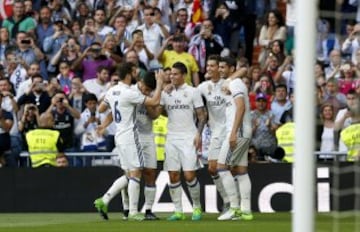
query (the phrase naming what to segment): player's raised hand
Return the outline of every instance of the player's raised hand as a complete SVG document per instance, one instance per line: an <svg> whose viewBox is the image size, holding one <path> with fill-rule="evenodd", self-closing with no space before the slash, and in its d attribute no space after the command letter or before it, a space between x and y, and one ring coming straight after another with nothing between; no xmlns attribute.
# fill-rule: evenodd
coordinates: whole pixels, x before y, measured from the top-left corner
<svg viewBox="0 0 360 232"><path fill-rule="evenodd" d="M159 69L160 70L155 71L155 78L157 82L157 86L158 84L161 88L162 86L165 78L165 74L163 70Z"/></svg>

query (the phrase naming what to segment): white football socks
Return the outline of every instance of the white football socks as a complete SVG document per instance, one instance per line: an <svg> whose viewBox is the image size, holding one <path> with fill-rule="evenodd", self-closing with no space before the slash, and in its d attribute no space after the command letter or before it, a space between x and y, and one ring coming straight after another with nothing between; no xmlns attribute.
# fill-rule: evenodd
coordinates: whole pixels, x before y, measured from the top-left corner
<svg viewBox="0 0 360 232"><path fill-rule="evenodd" d="M135 177L130 177L132 178L129 178L128 190L129 200L129 215L134 215L138 213L138 205L140 190L140 179Z"/></svg>
<svg viewBox="0 0 360 232"><path fill-rule="evenodd" d="M121 191L122 203L124 212L126 210L129 210L129 201L128 188L123 188Z"/></svg>
<svg viewBox="0 0 360 232"><path fill-rule="evenodd" d="M156 191L156 187L155 185L153 186L145 186L144 190L145 200L145 209L147 210L151 210L154 202Z"/></svg>
<svg viewBox="0 0 360 232"><path fill-rule="evenodd" d="M240 192L241 204L241 211L246 213L251 212L251 182L248 173L245 174L236 176Z"/></svg>
<svg viewBox="0 0 360 232"><path fill-rule="evenodd" d="M219 175L218 174L214 176L211 176L213 181L215 185L217 190L219 193L222 199L224 204L228 204L229 203L229 199L227 195L224 187L221 180Z"/></svg>
<svg viewBox="0 0 360 232"><path fill-rule="evenodd" d="M181 200L182 193L181 182L176 182L178 183L170 183L169 185L170 195L175 207L175 212L183 212L182 203L182 198Z"/></svg>
<svg viewBox="0 0 360 232"><path fill-rule="evenodd" d="M188 189L193 202L193 208L201 208L200 195L200 185L197 178L196 177L190 182L186 182L187 184Z"/></svg>
<svg viewBox="0 0 360 232"><path fill-rule="evenodd" d="M239 200L235 182L233 177L230 171L228 170L221 170L223 171L219 171L218 173L221 179L223 186L226 186L225 191L229 199L231 208L239 208Z"/></svg>
<svg viewBox="0 0 360 232"><path fill-rule="evenodd" d="M111 200L123 189L127 189L126 188L128 184L128 178L124 175L114 181L112 185L103 196L102 199L105 204L108 205Z"/></svg>

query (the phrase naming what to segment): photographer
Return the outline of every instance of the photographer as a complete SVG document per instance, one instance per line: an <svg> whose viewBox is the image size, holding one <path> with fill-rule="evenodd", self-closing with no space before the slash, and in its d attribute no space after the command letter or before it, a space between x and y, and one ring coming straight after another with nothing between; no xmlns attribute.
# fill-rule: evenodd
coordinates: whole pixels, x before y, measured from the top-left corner
<svg viewBox="0 0 360 232"><path fill-rule="evenodd" d="M81 141L80 146L81 151L104 151L106 147L105 140L104 136L100 136L96 133L96 129L101 123L101 119L103 115L97 112L97 103L98 103L96 95L92 94L86 94L85 101L86 109L81 113L81 117L77 126L75 130L75 134L81 137Z"/></svg>
<svg viewBox="0 0 360 232"><path fill-rule="evenodd" d="M53 24L54 30L54 34L49 36L45 38L43 45L43 49L49 60L60 50L61 50L62 44L66 44L67 38L68 40L68 36L64 31L64 23L62 18L56 18L54 21L54 26Z"/></svg>
<svg viewBox="0 0 360 232"><path fill-rule="evenodd" d="M24 63L28 66L33 63L38 62L39 62L44 59L44 55L42 52L36 45L33 38L26 33L21 31L16 34L16 44L17 48L16 55L19 59L20 56L25 62Z"/></svg>
<svg viewBox="0 0 360 232"><path fill-rule="evenodd" d="M54 129L60 132L60 137L62 138L65 151L71 152L75 151L74 144L74 119L79 119L81 114L70 105L68 100L63 92L57 92L51 100L51 106L47 109L46 113L51 114L54 118Z"/></svg>
<svg viewBox="0 0 360 232"><path fill-rule="evenodd" d="M24 108L24 112L22 116L20 121L18 123L18 129L21 134L21 136L23 140L23 150L27 150L26 140L25 137L26 133L30 131L31 130L38 128L39 122L39 111L35 104L26 104Z"/></svg>
<svg viewBox="0 0 360 232"><path fill-rule="evenodd" d="M51 99L47 93L45 84L41 75L37 74L31 77L32 83L29 91L22 95L18 100L18 105L19 107L25 104L31 103L36 105L38 107L39 111L40 114L46 111L50 105L51 103Z"/></svg>
<svg viewBox="0 0 360 232"><path fill-rule="evenodd" d="M11 146L10 137L9 132L13 124L13 118L10 112L4 110L1 105L0 110L0 158L0 167L5 165L4 153L9 150L10 150ZM4 94L0 93L0 103L2 103L3 99L3 95Z"/></svg>
<svg viewBox="0 0 360 232"><path fill-rule="evenodd" d="M103 51L100 43L96 42L95 42L90 45L73 64L71 67L72 70L76 72L77 71L82 71L83 73L82 78L83 76L83 81L96 78L96 76L97 70L99 66L103 66L107 68L110 72L114 68L116 64L111 57L109 58L105 55Z"/></svg>

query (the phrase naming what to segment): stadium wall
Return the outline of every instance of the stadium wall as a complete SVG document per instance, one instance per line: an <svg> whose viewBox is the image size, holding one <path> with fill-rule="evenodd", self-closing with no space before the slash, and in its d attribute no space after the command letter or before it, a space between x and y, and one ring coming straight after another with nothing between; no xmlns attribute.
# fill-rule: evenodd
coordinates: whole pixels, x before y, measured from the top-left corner
<svg viewBox="0 0 360 232"><path fill-rule="evenodd" d="M111 184L122 172L116 167L93 167L91 168L48 168L32 169L28 168L10 169L4 168L0 169L0 212L94 212L93 200L102 195ZM254 211L266 212L291 211L292 183L292 167L288 164L254 164L249 167L252 184L252 207ZM315 198L318 212L327 212L331 210L331 198L330 189L332 181L331 167L329 163L317 166L316 189ZM210 177L205 168L199 171L199 178L201 185L201 193L203 208L206 212L218 212L221 208L222 204ZM167 172L161 171L157 179L157 193L153 212L169 212L173 210L167 185L168 179ZM350 172L340 176L340 188L351 188L354 184L354 177ZM185 212L192 212L187 190L183 185L184 193L182 198ZM120 195L111 202L109 211L122 211ZM346 209L354 205L353 196L344 196L341 200L341 207ZM144 198L142 194L139 207L143 206Z"/></svg>

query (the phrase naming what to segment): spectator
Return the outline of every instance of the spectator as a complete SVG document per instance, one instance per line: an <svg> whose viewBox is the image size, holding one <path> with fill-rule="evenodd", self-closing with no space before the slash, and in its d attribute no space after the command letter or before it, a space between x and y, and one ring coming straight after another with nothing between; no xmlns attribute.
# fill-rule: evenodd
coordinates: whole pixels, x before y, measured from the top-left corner
<svg viewBox="0 0 360 232"><path fill-rule="evenodd" d="M3 27L1 27L0 30L0 65L4 65L4 61L6 57L6 49L11 45L10 40L9 32L7 28Z"/></svg>
<svg viewBox="0 0 360 232"><path fill-rule="evenodd" d="M259 86L260 79L261 75L261 69L259 65L254 65L250 67L248 72L248 76L250 79L252 84L250 90L251 92L255 92L255 86Z"/></svg>
<svg viewBox="0 0 360 232"><path fill-rule="evenodd" d="M77 9L75 17L76 21L78 21L80 25L81 29L85 24L86 19L91 16L91 12L89 7L85 2L79 1L76 8Z"/></svg>
<svg viewBox="0 0 360 232"><path fill-rule="evenodd" d="M96 75L96 79L94 79L86 80L83 84L83 85L87 91L87 92L95 94L95 95L97 98L98 99L102 99L106 93L107 87L106 85L109 80L109 73L108 69L104 66L99 66L97 69Z"/></svg>
<svg viewBox="0 0 360 232"><path fill-rule="evenodd" d="M284 25L284 20L281 14L278 10L272 10L268 12L265 25L262 26L261 29L259 37L259 43L262 47L263 48L261 53L259 56L259 63L263 64L266 60L266 57L269 55L268 51L270 43L275 40L280 40L284 42L286 38L286 28Z"/></svg>
<svg viewBox="0 0 360 232"><path fill-rule="evenodd" d="M201 75L205 75L206 61L210 55L216 55L220 54L224 47L224 45L221 36L217 35L218 34L213 34L213 23L209 20L203 20L201 27L200 32L194 35L191 39L189 43L189 48L187 52L194 56L195 60L197 60Z"/></svg>
<svg viewBox="0 0 360 232"><path fill-rule="evenodd" d="M66 42L62 44L60 48L56 53L51 59L48 67L48 71L51 73L57 74L60 70L57 68L59 64L59 62L64 61L65 61L69 64L73 63L80 55L80 47L77 41L74 37L69 37L66 41Z"/></svg>
<svg viewBox="0 0 360 232"><path fill-rule="evenodd" d="M280 122L280 120L282 115L286 110L290 109L292 105L290 101L290 100L287 99L287 86L282 84L275 87L275 97L271 105L271 110L274 116L274 122L278 125L282 124Z"/></svg>
<svg viewBox="0 0 360 232"><path fill-rule="evenodd" d="M56 166L56 155L64 155L63 153L64 149L61 136L59 132L53 129L54 123L54 119L52 115L48 113L40 115L39 122L39 128L30 131L26 134L26 138L29 155L30 155L31 165L33 168L44 167L52 167Z"/></svg>
<svg viewBox="0 0 360 232"><path fill-rule="evenodd" d="M113 24L111 22L110 25L113 25L113 26L115 30L113 34L115 35L115 38L117 42L117 49L118 49L122 52L129 46L131 38L131 33L128 29L127 27L127 23L128 23L125 16L123 15L119 15L115 17L114 20Z"/></svg>
<svg viewBox="0 0 360 232"><path fill-rule="evenodd" d="M6 165L9 167L18 167L19 156L21 151L21 139L19 135L17 121L18 106L14 97L14 93L12 91L11 84L9 80L4 78L5 79L0 79L0 93L1 93L3 97L2 98L1 108L5 110L6 111L11 113L13 118L13 124L9 133L10 133L11 147L11 151L7 153L5 157L6 161Z"/></svg>
<svg viewBox="0 0 360 232"><path fill-rule="evenodd" d="M265 108L269 109L271 108L271 104L273 100L274 95L273 91L274 92L271 78L267 75L266 74L262 74L259 81L254 85L254 91L249 93L249 97L251 108L251 110L254 110L256 107L256 95L259 93L263 93L267 98L267 107Z"/></svg>
<svg viewBox="0 0 360 232"><path fill-rule="evenodd" d="M21 31L27 32L30 34L34 34L34 29L35 31L36 24L34 19L25 15L25 9L24 2L20 0L16 0L13 5L13 15L2 22L2 27L4 27L8 29L10 36L11 39L14 39L18 32Z"/></svg>
<svg viewBox="0 0 360 232"><path fill-rule="evenodd" d="M330 52L330 62L329 66L325 68L325 72L326 80L327 80L332 77L338 78L340 77L340 73L339 70L342 63L340 50L335 49Z"/></svg>
<svg viewBox="0 0 360 232"><path fill-rule="evenodd" d="M317 24L318 33L318 37L316 42L317 46L317 59L322 61L327 64L328 62L329 64L329 55L332 50L340 50L340 44L338 39L334 33L331 33L330 23L326 20L319 20Z"/></svg>
<svg viewBox="0 0 360 232"><path fill-rule="evenodd" d="M58 92L51 100L51 104L48 108L46 112L50 114L54 117L54 129L60 131L60 137L62 138L65 152L71 152L75 151L74 142L74 119L80 119L80 113L72 107L63 92Z"/></svg>
<svg viewBox="0 0 360 232"><path fill-rule="evenodd" d="M69 11L64 5L64 1L60 0L52 0L51 2L50 0L48 5L49 7L52 11L52 21L55 22L55 19L58 18L62 18L64 19L64 23L68 23L72 21L71 19L72 19Z"/></svg>
<svg viewBox="0 0 360 232"><path fill-rule="evenodd" d="M63 44L65 44L69 36L65 33L64 19L60 18L55 18L54 21L53 27L55 32L51 35L45 38L43 44L43 49L49 60L51 60L54 55L60 50L61 50Z"/></svg>
<svg viewBox="0 0 360 232"><path fill-rule="evenodd" d="M317 140L318 144L317 145L317 150L320 150L321 153L324 153L319 156L320 159L331 159L332 157L333 156L325 153L335 151L334 146L334 128L335 124L334 121L335 115L334 108L332 105L326 104L322 106L320 116L321 122L317 126Z"/></svg>
<svg viewBox="0 0 360 232"><path fill-rule="evenodd" d="M291 93L294 92L295 89L296 77L295 67L293 61L293 57L291 56L287 56L283 63L278 69L278 70L276 74L273 78L275 85L281 84L285 84L287 87L287 93Z"/></svg>
<svg viewBox="0 0 360 232"><path fill-rule="evenodd" d="M161 40L166 40L169 36L169 32L163 23L158 21L154 22L154 17L155 15L153 7L149 6L145 6L144 11L143 9L144 15L144 24L140 25L137 29L143 31L143 36L145 43L146 46L152 54L154 54L161 49Z"/></svg>
<svg viewBox="0 0 360 232"><path fill-rule="evenodd" d="M52 22L51 21L51 11L49 7L47 6L43 6L40 10L38 23L36 27L36 34L37 42L37 46L41 48L43 47L43 43L45 38L50 36L54 34L54 26Z"/></svg>
<svg viewBox="0 0 360 232"><path fill-rule="evenodd" d="M173 13L173 18L175 18L175 22L173 24L172 22L171 34L175 36L182 35L184 35L185 29L188 23L188 14L186 8L181 8L176 11L176 17Z"/></svg>
<svg viewBox="0 0 360 232"><path fill-rule="evenodd" d="M125 54L125 62L133 63L137 67L139 75L137 76L142 77L144 77L147 71L147 68L144 63L142 63L139 59L139 57L136 51L134 50L128 50Z"/></svg>
<svg viewBox="0 0 360 232"><path fill-rule="evenodd" d="M8 50L7 52L6 50L6 60L5 72L5 76L9 79L13 86L15 91L17 91L21 84L25 80L27 76L27 72L26 68L28 67L25 63L21 58L17 58L15 53L12 51Z"/></svg>
<svg viewBox="0 0 360 232"><path fill-rule="evenodd" d="M62 91L62 86L61 88L60 81L56 78L58 77L51 77L51 78L46 87L46 90L50 98L52 98L57 92Z"/></svg>
<svg viewBox="0 0 360 232"><path fill-rule="evenodd" d="M344 94L339 92L338 82L335 78L331 78L329 79L328 79L326 84L325 91L323 98L323 103L328 103L334 106L334 109L337 114L338 110L344 108L346 105L346 98Z"/></svg>
<svg viewBox="0 0 360 232"><path fill-rule="evenodd" d="M82 33L79 38L80 48L81 46L81 51L83 51L94 43L102 43L100 42L104 39L97 33L95 26L95 23L93 18L90 17L85 20L85 24L82 28Z"/></svg>
<svg viewBox="0 0 360 232"><path fill-rule="evenodd" d="M107 25L106 24L106 13L104 9L100 8L99 8L97 9L96 9L94 14L95 28L96 33L102 38L106 38L104 37L108 34L113 34L114 30L113 28Z"/></svg>
<svg viewBox="0 0 360 232"><path fill-rule="evenodd" d="M258 160L265 160L264 156L271 156L275 151L277 147L277 142L275 134L275 130L278 128L274 120L274 116L272 112L266 108L267 102L267 97L263 93L259 93L256 97L256 109L251 112L253 134L251 142L256 147Z"/></svg>
<svg viewBox="0 0 360 232"><path fill-rule="evenodd" d="M69 95L71 92L71 82L72 78L76 75L70 70L70 64L66 61L61 61L59 64L59 68L60 72L56 77L59 82L60 85L60 89L67 95Z"/></svg>
<svg viewBox="0 0 360 232"><path fill-rule="evenodd" d="M96 95L91 93L86 95L85 100L86 109L81 113L80 119L76 128L75 129L75 134L81 137L80 148L81 151L104 151L106 148L106 143L104 137L97 134L96 131L97 127L101 124L101 120L103 120L104 116L97 112L97 103L98 103Z"/></svg>
<svg viewBox="0 0 360 232"><path fill-rule="evenodd" d="M230 48L230 45L231 33L228 33L233 29L233 25L236 23L232 20L234 19L228 16L230 16L230 10L226 2L222 2L224 3L220 3L216 9L214 17L212 20L214 25L214 34L215 34L219 35L222 39L224 47L229 48Z"/></svg>
<svg viewBox="0 0 360 232"><path fill-rule="evenodd" d="M7 111L2 108L2 104L0 106L0 142L1 140L0 147L0 167L6 165L4 154L11 148L11 142L9 132L13 124L13 118L10 112ZM1 92L0 97L0 103L2 103L2 102L3 96Z"/></svg>
<svg viewBox="0 0 360 232"><path fill-rule="evenodd" d="M352 64L351 62L345 62L340 68L340 73L341 75L338 80L339 92L344 94L346 95L351 89L355 89L356 81L357 77Z"/></svg>
<svg viewBox="0 0 360 232"><path fill-rule="evenodd" d="M17 89L16 86L18 85L14 85L16 93L16 98L19 99L20 97L31 89L32 79L31 77L40 73L40 67L39 63L34 63L30 64L27 70L27 73L25 77L25 81L21 82L18 87Z"/></svg>
<svg viewBox="0 0 360 232"><path fill-rule="evenodd" d="M22 150L27 150L27 149L26 136L25 138L26 133L34 129L38 128L39 122L39 112L37 107L33 104L26 104L24 107L24 112L21 118L18 123L18 129L22 139Z"/></svg>
<svg viewBox="0 0 360 232"><path fill-rule="evenodd" d="M110 58L117 63L120 63L122 60L121 54L120 47L116 46L116 42L117 42L114 35L113 34L109 34L107 35L106 35L104 40L103 47L102 49L107 58Z"/></svg>
<svg viewBox="0 0 360 232"><path fill-rule="evenodd" d="M339 142L340 131L351 125L352 121L352 116L351 111L350 109L354 108L356 105L356 100L360 95L355 92L354 90L350 90L346 95L346 107L338 111L335 118L334 134L335 140L334 138L335 147L334 149L339 151L342 152L347 152L347 149L345 145L341 140Z"/></svg>
<svg viewBox="0 0 360 232"><path fill-rule="evenodd" d="M324 64L320 61L316 61L315 68L315 79L316 85L322 88L326 85L325 73L324 68Z"/></svg>
<svg viewBox="0 0 360 232"><path fill-rule="evenodd" d="M175 37L169 37L164 43L162 47L157 55L157 59L162 63L163 67L172 67L173 63L180 62L186 65L187 71L185 81L188 85L192 85L197 86L200 82L199 76L198 71L199 73L199 68L196 61L193 56L185 51L185 36L177 36ZM172 42L173 50L168 50L167 48L171 41Z"/></svg>
<svg viewBox="0 0 360 232"><path fill-rule="evenodd" d="M282 64L285 60L286 56L285 55L284 45L284 41L277 39L275 40L273 40L269 45L269 55L272 56L272 55L277 57L278 62Z"/></svg>
<svg viewBox="0 0 360 232"><path fill-rule="evenodd" d="M86 49L76 61L72 64L71 68L74 72L83 70L83 74L82 78L84 82L85 81L91 79L95 79L96 77L97 68L100 66L104 66L108 69L111 70L116 64L112 59L107 57L103 54L100 52L102 51L100 43L93 43L91 46Z"/></svg>
<svg viewBox="0 0 360 232"><path fill-rule="evenodd" d="M85 108L85 104L84 99L85 101L86 90L81 81L81 78L79 77L74 77L71 81L71 92L69 96L69 101L71 106L72 105L78 112L82 112Z"/></svg>
<svg viewBox="0 0 360 232"><path fill-rule="evenodd" d="M22 31L21 31L16 34L16 45L17 47L16 56L24 60L26 65L29 65L35 62L40 62L43 58L44 60L44 55L41 50L37 47L33 39L26 33Z"/></svg>
<svg viewBox="0 0 360 232"><path fill-rule="evenodd" d="M39 111L40 114L46 111L50 105L51 103L51 99L47 93L45 84L41 75L37 74L38 75L33 75L31 78L32 81L31 86L28 92L24 93L18 100L18 105L20 106L31 103L36 105L38 107Z"/></svg>
<svg viewBox="0 0 360 232"><path fill-rule="evenodd" d="M57 155L56 158L56 167L63 168L68 167L69 165L69 163L67 157L64 155Z"/></svg>
<svg viewBox="0 0 360 232"><path fill-rule="evenodd" d="M153 58L154 60L154 55L149 49L146 44L145 44L143 35L143 31L136 29L132 34L132 41L130 45L126 50L125 48L125 53L130 50L135 50L139 59L146 67L148 70L150 67L150 62Z"/></svg>

